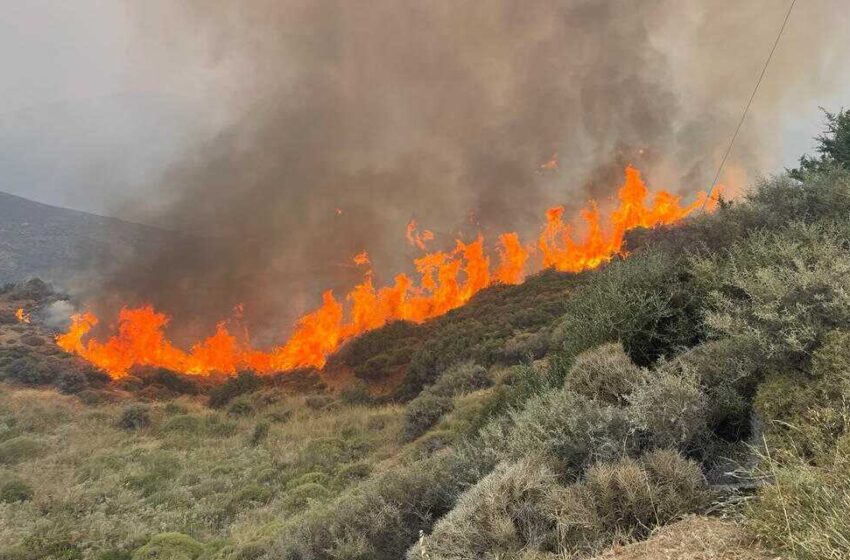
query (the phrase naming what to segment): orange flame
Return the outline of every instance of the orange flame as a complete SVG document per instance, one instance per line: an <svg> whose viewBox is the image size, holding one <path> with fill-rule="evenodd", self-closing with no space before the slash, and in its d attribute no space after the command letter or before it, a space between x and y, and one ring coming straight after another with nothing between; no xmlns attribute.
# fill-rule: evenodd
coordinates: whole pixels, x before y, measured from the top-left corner
<svg viewBox="0 0 850 560"><path fill-rule="evenodd" d="M25 312L23 308L18 308L15 313L16 319L17 317L18 322L23 323L30 323L31 319L29 314Z"/></svg>
<svg viewBox="0 0 850 560"><path fill-rule="evenodd" d="M498 263L493 270L481 235L469 244L457 239L454 250L425 253L413 262L419 277L417 281L405 274L398 274L391 285L375 288L371 269L365 271L363 281L350 291L343 302L338 301L330 290L323 293L322 306L299 319L289 340L267 352L256 350L249 343L230 334L224 322L218 324L215 334L193 346L188 352L175 347L163 333L170 319L149 306L120 310L117 334L102 342L87 338L99 319L90 313L74 316L69 331L57 337L56 343L66 351L80 355L116 378L123 377L133 365L163 367L188 374L207 375L212 372L233 373L244 368L263 373L305 367L323 367L327 358L343 341L396 320L422 322L465 304L478 292L494 283L517 284L523 281L533 248L524 246L515 232L500 235L497 248ZM580 233L563 221L564 207L556 207L547 211L546 222L537 242L540 265L563 271L577 272L595 267L622 253L624 234L631 229L672 224L702 207L713 211L717 201L716 193L701 193L691 205L682 206L678 197L662 191L651 196L637 169L628 166L615 209L604 220L596 204L590 203L580 214L585 226ZM424 250L425 243L434 238L428 229L417 235L415 221L407 226L407 240ZM353 258L358 266L370 266L368 254L364 252Z"/></svg>
<svg viewBox="0 0 850 560"><path fill-rule="evenodd" d="M406 230L406 238L410 244L417 247L421 250L426 250L426 243L434 239L434 235L432 231L428 230L424 230L420 233L417 233L417 225L415 220L411 220L408 224Z"/></svg>

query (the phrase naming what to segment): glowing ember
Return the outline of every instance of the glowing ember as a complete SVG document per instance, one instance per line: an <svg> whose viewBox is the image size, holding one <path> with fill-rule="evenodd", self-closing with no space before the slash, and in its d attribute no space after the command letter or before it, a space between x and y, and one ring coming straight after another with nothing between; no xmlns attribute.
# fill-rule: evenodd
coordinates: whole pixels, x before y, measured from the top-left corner
<svg viewBox="0 0 850 560"><path fill-rule="evenodd" d="M23 308L18 308L15 313L16 319L17 317L18 322L23 323L30 323L31 319L29 314L25 312Z"/></svg>
<svg viewBox="0 0 850 560"><path fill-rule="evenodd" d="M328 355L335 351L343 341L396 320L422 322L465 304L478 292L494 283L517 284L525 278L533 248L522 244L517 234L512 232L500 235L497 248L498 262L493 270L481 236L469 243L457 240L454 250L425 253L413 262L419 276L418 281L405 274L398 274L391 285L375 288L371 269L366 268L363 281L350 291L342 303L329 290L324 293L321 307L301 317L288 341L268 352L258 351L229 332L226 323L219 323L216 333L185 351L174 346L163 333L170 319L149 306L120 310L118 333L104 342L86 338L99 319L89 313L74 316L69 331L57 337L57 344L65 350L79 355L119 379L134 365L162 367L189 374L206 375L212 372L233 373L241 369L270 372L309 366L322 368ZM636 169L628 167L614 210L603 219L595 203L580 211L585 227L578 231L563 221L564 207L547 210L546 223L538 239L539 267L575 272L595 267L621 253L625 233L631 229L671 224L702 207L712 211L718 198L701 193L691 205L682 206L678 197L665 192L650 194ZM433 233L427 230L418 233L415 222L411 220L406 232L408 241L424 251L426 242L433 240ZM353 258L358 266L369 267L369 255L364 251Z"/></svg>

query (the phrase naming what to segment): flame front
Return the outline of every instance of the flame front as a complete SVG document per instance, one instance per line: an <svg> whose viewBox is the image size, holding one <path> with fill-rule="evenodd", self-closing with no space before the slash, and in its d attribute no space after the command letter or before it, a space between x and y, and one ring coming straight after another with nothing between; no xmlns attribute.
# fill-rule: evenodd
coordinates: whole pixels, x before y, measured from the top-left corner
<svg viewBox="0 0 850 560"><path fill-rule="evenodd" d="M375 288L371 270L367 268L362 282L353 288L341 303L330 290L323 293L322 306L300 318L291 336L280 346L265 352L255 349L229 332L226 323L219 323L215 334L184 351L174 346L164 334L169 318L148 306L120 310L118 334L103 342L93 339L84 340L99 321L91 312L74 316L67 332L57 337L57 344L66 351L77 354L118 379L135 365L162 367L187 374L206 375L215 372L230 374L246 368L262 373L305 367L323 367L327 358L343 341L396 320L419 322L441 315L468 302L476 293L494 283L517 284L523 281L535 248L522 244L518 235L511 231L498 237L498 262L493 270L481 235L469 244L457 239L454 250L425 253L413 262L420 278L416 280L405 274L398 274L391 285ZM637 169L628 166L615 208L604 220L596 204L590 203L580 214L585 226L580 232L563 220L564 207L556 207L547 211L546 222L537 242L538 262L536 268L554 268L560 271L577 272L596 267L622 252L625 233L636 228L672 224L702 207L709 211L714 209L718 197L702 192L692 204L683 207L678 197L662 191L651 196ZM426 242L433 240L433 234L427 230L417 234L415 222L411 221L406 231L408 241L424 251ZM370 267L369 255L364 251L353 258L357 266Z"/></svg>

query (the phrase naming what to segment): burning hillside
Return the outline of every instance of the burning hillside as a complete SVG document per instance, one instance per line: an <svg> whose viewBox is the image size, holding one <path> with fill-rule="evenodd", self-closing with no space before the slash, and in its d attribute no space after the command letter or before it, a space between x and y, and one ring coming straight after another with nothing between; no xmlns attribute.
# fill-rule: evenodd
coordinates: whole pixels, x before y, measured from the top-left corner
<svg viewBox="0 0 850 560"><path fill-rule="evenodd" d="M713 209L717 197L701 191L692 203L683 205L678 197L662 190L651 195L636 168L626 167L624 184L619 189L615 207L604 215L595 202L581 210L582 227L578 229L564 220L565 207L550 208L546 214L546 222L535 245L523 244L516 232L500 234L496 246L496 263L491 262L482 235L469 242L458 239L453 250L427 252L427 244L434 239L430 230L417 231L412 221L407 231L408 240L426 253L414 261L419 280L403 273L396 275L391 284L377 288L367 252L354 256L354 263L364 270L363 280L340 301L331 290L324 292L321 306L299 319L290 337L282 344L265 352L252 347L238 308L233 318L219 323L214 334L184 350L174 345L164 333L170 318L149 305L136 308L124 308L119 312L117 333L103 342L88 336L100 319L90 312L75 316L68 331L56 338L58 345L66 351L77 354L116 378L123 377L132 366L154 366L194 375L206 375L212 372L231 374L243 368L265 373L308 366L323 367L327 357L346 340L396 320L422 322L465 304L478 292L494 283L517 284L530 272L541 268L554 268L560 271L577 272L596 267L622 252L624 235L628 230L671 224L701 208Z"/></svg>

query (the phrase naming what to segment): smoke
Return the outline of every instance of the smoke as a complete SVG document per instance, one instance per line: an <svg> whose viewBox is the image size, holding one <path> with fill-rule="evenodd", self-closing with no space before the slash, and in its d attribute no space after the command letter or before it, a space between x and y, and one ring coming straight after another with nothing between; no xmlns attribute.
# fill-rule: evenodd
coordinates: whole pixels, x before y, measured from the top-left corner
<svg viewBox="0 0 850 560"><path fill-rule="evenodd" d="M642 168L652 185L685 193L707 188L784 15L787 4L776 0L480 0L473 2L282 0L195 0L187 2L144 2L133 8L146 72L179 74L185 65L206 69L216 90L210 116L223 124L212 140L193 147L143 198L115 204L116 213L186 233L170 250L132 259L91 291L128 303L152 302L189 330L209 328L241 302L254 332L278 341L298 314L316 305L321 289L349 287L362 275L350 258L364 249L371 254L379 283L404 268L416 252L404 243L404 225L412 218L437 234L434 247L447 246L455 236L516 230L527 236L536 234L545 207L561 202L575 209L589 198L605 199L615 192L627 162ZM821 93L832 89L848 61L848 23L842 0L809 0L799 4L731 158L725 180L776 170L780 123L804 106L809 114ZM540 168L557 153L558 170Z"/></svg>

